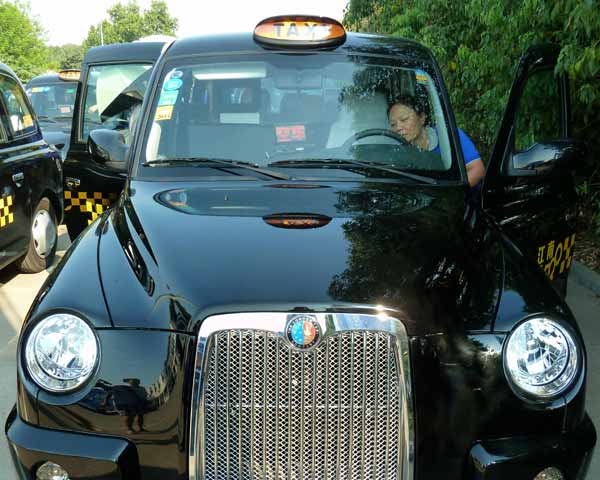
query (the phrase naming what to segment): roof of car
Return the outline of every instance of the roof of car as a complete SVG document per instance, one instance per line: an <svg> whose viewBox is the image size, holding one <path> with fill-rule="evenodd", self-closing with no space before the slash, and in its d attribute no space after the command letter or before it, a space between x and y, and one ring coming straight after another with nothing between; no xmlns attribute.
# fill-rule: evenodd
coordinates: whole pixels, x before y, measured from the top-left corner
<svg viewBox="0 0 600 480"><path fill-rule="evenodd" d="M83 60L83 64L95 63L112 62L138 60L154 62L160 54L166 42L131 42L133 43L111 44L102 46L94 47L88 50Z"/></svg>
<svg viewBox="0 0 600 480"><path fill-rule="evenodd" d="M335 48L307 49L298 48L288 49L300 52L321 51L333 51L348 54L354 53L392 56L423 62L430 63L432 58L431 54L427 48L418 43L397 37L355 33L347 33L346 41L341 45ZM237 33L233 34L224 34L190 37L176 40L167 51L166 56L170 57L223 52L238 52L259 53L268 50L276 52L281 50L262 45L254 40L252 33Z"/></svg>
<svg viewBox="0 0 600 480"><path fill-rule="evenodd" d="M46 84L50 83L67 82L71 81L72 82L77 82L77 80L63 80L59 78L59 74L52 72L53 73L48 73L34 77L28 82L27 81L27 85Z"/></svg>

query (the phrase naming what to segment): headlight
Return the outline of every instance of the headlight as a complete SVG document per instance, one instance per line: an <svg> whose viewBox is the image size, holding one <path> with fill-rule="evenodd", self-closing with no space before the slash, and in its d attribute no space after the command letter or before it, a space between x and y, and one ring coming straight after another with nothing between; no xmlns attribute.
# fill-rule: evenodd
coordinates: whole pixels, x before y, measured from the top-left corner
<svg viewBox="0 0 600 480"><path fill-rule="evenodd" d="M546 318L536 318L526 321L519 325L509 336L504 356L505 373L516 387L526 393L544 399L558 395L571 385L578 372L579 362L578 345L570 332L558 323Z"/></svg>
<svg viewBox="0 0 600 480"><path fill-rule="evenodd" d="M27 368L36 383L44 389L54 392L65 392L75 389L81 385L91 376L97 363L98 357L98 344L95 334L86 322L76 316L64 313L52 315L39 322L32 331L26 341L25 354Z"/></svg>

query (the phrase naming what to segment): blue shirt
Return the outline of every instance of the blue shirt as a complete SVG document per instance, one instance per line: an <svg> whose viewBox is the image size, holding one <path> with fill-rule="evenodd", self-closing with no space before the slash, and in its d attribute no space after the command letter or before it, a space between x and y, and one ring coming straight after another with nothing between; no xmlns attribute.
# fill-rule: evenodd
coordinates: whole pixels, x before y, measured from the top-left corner
<svg viewBox="0 0 600 480"><path fill-rule="evenodd" d="M474 144L464 131L458 128L459 138L463 154L465 165L473 161L481 158L481 157ZM435 147L431 151L438 153L441 153L439 143L437 137L437 131L432 128L428 128L427 130L429 137L430 145L435 143Z"/></svg>

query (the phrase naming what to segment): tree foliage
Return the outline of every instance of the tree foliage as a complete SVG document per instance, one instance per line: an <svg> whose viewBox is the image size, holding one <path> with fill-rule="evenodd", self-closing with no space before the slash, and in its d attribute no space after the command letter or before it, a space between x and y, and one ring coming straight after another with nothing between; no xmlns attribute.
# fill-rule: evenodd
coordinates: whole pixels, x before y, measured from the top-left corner
<svg viewBox="0 0 600 480"><path fill-rule="evenodd" d="M47 54L47 48L44 43L42 30L37 21L32 18L24 4L16 3L0 0L0 61L10 66L24 83L32 77L45 71L51 66Z"/></svg>
<svg viewBox="0 0 600 480"><path fill-rule="evenodd" d="M162 0L153 0L148 10L142 12L136 0L130 0L127 4L119 3L112 6L108 11L108 19L102 21L102 32L105 44L131 42L150 35L161 34L174 36L178 26L178 20L170 15L166 3ZM84 51L91 47L101 45L101 37L100 24L90 27L87 37L83 42Z"/></svg>
<svg viewBox="0 0 600 480"><path fill-rule="evenodd" d="M83 58L83 49L81 45L71 44L64 44L66 45L49 47L49 56L54 70L75 69L79 69L81 66Z"/></svg>

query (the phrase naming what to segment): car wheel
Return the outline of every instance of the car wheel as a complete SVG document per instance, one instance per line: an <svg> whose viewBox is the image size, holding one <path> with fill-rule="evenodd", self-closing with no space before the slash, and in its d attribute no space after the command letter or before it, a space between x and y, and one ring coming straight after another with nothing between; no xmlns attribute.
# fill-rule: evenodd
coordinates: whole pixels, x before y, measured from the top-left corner
<svg viewBox="0 0 600 480"><path fill-rule="evenodd" d="M19 270L25 273L34 273L39 272L49 267L52 263L55 256L58 236L55 212L48 198L45 197L40 200L35 210L32 220L29 245L27 253L17 264Z"/></svg>

